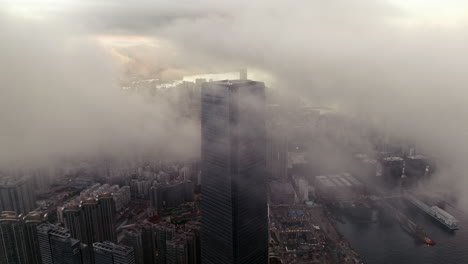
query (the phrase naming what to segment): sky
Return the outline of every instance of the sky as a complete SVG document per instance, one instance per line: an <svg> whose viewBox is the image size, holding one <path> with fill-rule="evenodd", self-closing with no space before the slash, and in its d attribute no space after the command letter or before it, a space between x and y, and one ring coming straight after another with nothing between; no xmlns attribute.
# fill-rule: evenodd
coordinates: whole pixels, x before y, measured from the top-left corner
<svg viewBox="0 0 468 264"><path fill-rule="evenodd" d="M345 113L358 116L369 123L378 124L386 132L410 139L452 162L452 171L440 177L444 180L455 178L468 187L468 179L463 174L468 155L467 129L468 115L468 49L468 2L460 0L254 0L225 1L205 0L154 1L146 0L0 0L0 30L2 37L0 48L0 76L3 84L0 90L0 123L9 129L0 132L0 150L0 160L24 158L29 155L57 156L72 150L95 151L97 141L100 149L112 146L110 152L124 151L131 146L153 146L179 153L186 147L195 149L192 143L197 137L195 125L173 123L172 108L164 105L152 108L114 92L123 73L159 78L168 81L202 73L230 71L245 67L268 76L268 86L309 99L312 103L336 105ZM183 144L175 144L175 137L184 137Z"/></svg>

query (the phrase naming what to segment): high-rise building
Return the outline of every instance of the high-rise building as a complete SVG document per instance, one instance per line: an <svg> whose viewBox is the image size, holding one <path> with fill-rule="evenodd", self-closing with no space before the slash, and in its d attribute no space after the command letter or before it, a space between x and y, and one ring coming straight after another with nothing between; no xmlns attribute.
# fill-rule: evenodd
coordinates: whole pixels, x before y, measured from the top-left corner
<svg viewBox="0 0 468 264"><path fill-rule="evenodd" d="M166 247L167 251L166 256L166 264L200 264L199 245L199 238L197 234L192 232L185 232L180 234L175 235L171 240L166 241Z"/></svg>
<svg viewBox="0 0 468 264"><path fill-rule="evenodd" d="M175 231L175 226L171 224L167 223L160 223L155 225L154 224L154 229L156 241L157 257L156 256L157 262L159 264L167 264L167 248L166 241L171 239L174 235Z"/></svg>
<svg viewBox="0 0 468 264"><path fill-rule="evenodd" d="M135 264L134 248L130 247L117 245L108 241L103 242L97 242L93 244L93 249L95 257L95 263L104 264Z"/></svg>
<svg viewBox="0 0 468 264"><path fill-rule="evenodd" d="M202 235L202 264L230 264L253 263L260 264L268 262L268 225L265 164L265 88L264 83L244 80L222 81L204 83L202 89L202 114L201 118L202 130L202 194L201 209L203 230Z"/></svg>
<svg viewBox="0 0 468 264"><path fill-rule="evenodd" d="M130 186L124 186L120 188L117 191L112 193L115 202L115 206L116 212L120 212L130 201L131 197Z"/></svg>
<svg viewBox="0 0 468 264"><path fill-rule="evenodd" d="M13 211L19 214L25 214L35 209L35 200L34 193L31 187L29 180L24 177L0 177L0 211Z"/></svg>
<svg viewBox="0 0 468 264"><path fill-rule="evenodd" d="M175 207L183 203L187 202L191 202L195 199L193 198L194 192L194 184L190 181L182 181L177 183L169 184L163 184L151 187L150 192L150 201L151 207L160 212L163 209Z"/></svg>
<svg viewBox="0 0 468 264"><path fill-rule="evenodd" d="M144 263L148 263L153 264L155 263L156 255L156 248L155 233L153 229L153 225L149 223L144 223L141 230L141 235L143 246Z"/></svg>
<svg viewBox="0 0 468 264"><path fill-rule="evenodd" d="M37 231L37 226L45 222L46 218L43 213L37 212L32 211L22 218L22 221L24 233L24 243L25 241L27 259L29 264L40 264L42 263L40 251L39 241Z"/></svg>
<svg viewBox="0 0 468 264"><path fill-rule="evenodd" d="M287 154L288 147L286 129L284 128L284 124L278 123L273 120L268 123L267 127L266 136L266 170L269 177L277 181L286 182L288 181L287 168L288 163Z"/></svg>
<svg viewBox="0 0 468 264"><path fill-rule="evenodd" d="M23 232L24 232L20 217L14 212L9 211L5 211L0 214L0 263L5 264L23 264L27 263L27 252Z"/></svg>
<svg viewBox="0 0 468 264"><path fill-rule="evenodd" d="M200 264L201 262L201 242L200 235L201 227L199 222L189 222L185 224L185 231L187 239L186 240L188 249L187 251L187 255L188 263L191 264Z"/></svg>
<svg viewBox="0 0 468 264"><path fill-rule="evenodd" d="M142 234L141 230L139 230L135 228L136 229L126 231L123 238L121 242L127 246L131 247L134 249L135 261L136 264L141 264L150 263L152 262L145 262L144 257L144 250L142 238Z"/></svg>
<svg viewBox="0 0 468 264"><path fill-rule="evenodd" d="M76 208L72 207L63 211L65 225L71 228L77 237L81 233L81 239L85 244L90 245L96 242L100 242L107 241L116 242L115 215L115 203L111 194L107 192L98 195L97 199L89 198L81 202L79 206L79 212L76 211ZM88 247L89 255L92 262L94 261L94 256L91 247ZM78 232L78 227L82 231ZM78 220L80 224L76 224Z"/></svg>
<svg viewBox="0 0 468 264"><path fill-rule="evenodd" d="M111 193L106 192L98 196L98 206L99 212L100 228L102 232L102 240L96 240L100 242L105 241L117 242L116 234L115 221L115 202Z"/></svg>
<svg viewBox="0 0 468 264"><path fill-rule="evenodd" d="M87 246L83 244L78 240L71 237L69 231L69 230L47 223L43 223L37 227L38 238L40 247L40 251L43 264L80 264L89 263Z"/></svg>
<svg viewBox="0 0 468 264"><path fill-rule="evenodd" d="M63 222L66 228L70 230L70 233L73 238L80 240L82 240L81 216L81 211L79 206L77 205L68 205L63 208L62 212L63 218Z"/></svg>
<svg viewBox="0 0 468 264"><path fill-rule="evenodd" d="M96 200L92 198L88 198L80 203L80 218L81 226L80 224L81 232L82 242L89 246L88 251L91 263L94 263L94 256L92 248L93 243L98 241L102 241L102 229L100 229L99 208Z"/></svg>
<svg viewBox="0 0 468 264"><path fill-rule="evenodd" d="M78 207L81 201L86 200L90 198L95 198L99 196L108 197L110 192L114 201L115 212L120 212L130 201L130 186L124 186L120 188L118 185L100 184L96 184L80 192L80 197L77 197L71 200L62 207L57 207L57 221L64 224L64 210L67 208L74 208L71 210L77 212L74 210ZM73 237L73 230L72 235Z"/></svg>
<svg viewBox="0 0 468 264"><path fill-rule="evenodd" d="M169 264L188 264L188 252L187 254L188 249L187 242L184 236L182 235L178 235L172 239L167 241L166 243L167 253L167 259L166 263Z"/></svg>

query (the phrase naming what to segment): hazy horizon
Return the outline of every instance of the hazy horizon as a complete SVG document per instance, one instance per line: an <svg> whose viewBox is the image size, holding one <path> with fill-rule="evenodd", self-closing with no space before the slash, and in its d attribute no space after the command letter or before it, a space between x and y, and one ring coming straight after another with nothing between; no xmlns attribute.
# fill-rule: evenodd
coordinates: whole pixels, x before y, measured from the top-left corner
<svg viewBox="0 0 468 264"><path fill-rule="evenodd" d="M181 79L185 76L247 68L271 87L283 93L301 97L312 104L334 106L342 113L355 117L371 126L377 126L390 135L413 142L426 152L439 157L451 165L451 170L445 170L438 176L442 181L459 183L453 188L463 191L468 182L463 172L468 154L467 134L468 106L467 82L468 68L468 4L462 1L422 0L304 1L247 1L225 2L202 0L195 5L190 1L122 1L34 0L9 1L0 1L0 31L4 37L0 47L0 75L2 82L0 93L0 163L51 160L64 155L96 155L100 153L118 153L124 155L152 151L166 151L175 155L189 156L197 152L199 137L198 125L189 121L179 122L172 106L163 102L148 104L136 96L129 96L120 89L120 79L133 76L157 78L165 82Z"/></svg>

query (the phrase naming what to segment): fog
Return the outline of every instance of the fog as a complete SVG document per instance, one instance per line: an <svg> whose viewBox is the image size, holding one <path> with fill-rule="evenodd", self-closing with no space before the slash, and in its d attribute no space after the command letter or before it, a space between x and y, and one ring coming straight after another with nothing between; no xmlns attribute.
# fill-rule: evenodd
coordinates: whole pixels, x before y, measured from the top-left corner
<svg viewBox="0 0 468 264"><path fill-rule="evenodd" d="M43 23L36 24L30 21L3 16L0 28L2 34L0 70L1 87L0 92L0 160L2 165L15 165L34 166L66 158L93 158L109 156L117 158L132 158L136 155L149 154L158 154L167 157L191 157L197 154L199 133L195 123L187 120L180 122L172 106L163 102L156 105L148 103L138 96L125 93L119 85L119 69L115 60L94 41L80 36L84 32L75 32L71 35L66 26Z"/></svg>
<svg viewBox="0 0 468 264"><path fill-rule="evenodd" d="M269 73L277 81L267 84L281 91L301 96L312 103L336 106L343 113L363 120L363 124L376 126L386 133L415 142L426 153L437 156L452 166L450 170L442 170L438 177L444 182L457 181L460 190L468 186L468 181L463 174L468 152L467 133L468 109L466 88L468 72L468 20L447 15L435 18L421 17L393 1L374 0L250 1L222 2L210 0L194 1L66 1L64 5L51 1L50 5L58 8L40 9L32 4L4 4L4 11L9 14L0 25L2 36L0 70L2 82L0 101L1 113L0 154L1 160L63 155L78 152L108 151L113 153L151 146L179 153L196 149L198 133L193 124L176 122L171 108L163 105L155 107L143 104L136 98L123 96L116 85L122 64L95 42L92 35L145 36L156 45L136 44L132 47L114 47L114 51L158 70L163 78L172 79L188 74L228 70L241 67L255 68ZM443 1L447 6L465 8L459 1Z"/></svg>

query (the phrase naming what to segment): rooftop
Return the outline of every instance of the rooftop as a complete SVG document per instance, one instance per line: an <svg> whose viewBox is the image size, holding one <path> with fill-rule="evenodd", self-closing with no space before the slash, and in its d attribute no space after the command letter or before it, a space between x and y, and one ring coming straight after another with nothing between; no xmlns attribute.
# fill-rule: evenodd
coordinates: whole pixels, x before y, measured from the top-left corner
<svg viewBox="0 0 468 264"><path fill-rule="evenodd" d="M362 185L362 183L349 173L339 173L341 174L331 175L326 175L316 176L315 178L317 182L325 187L347 187L358 186Z"/></svg>
<svg viewBox="0 0 468 264"><path fill-rule="evenodd" d="M394 156L392 157L386 157L382 159L385 161L391 162L398 161L403 161L403 158Z"/></svg>

